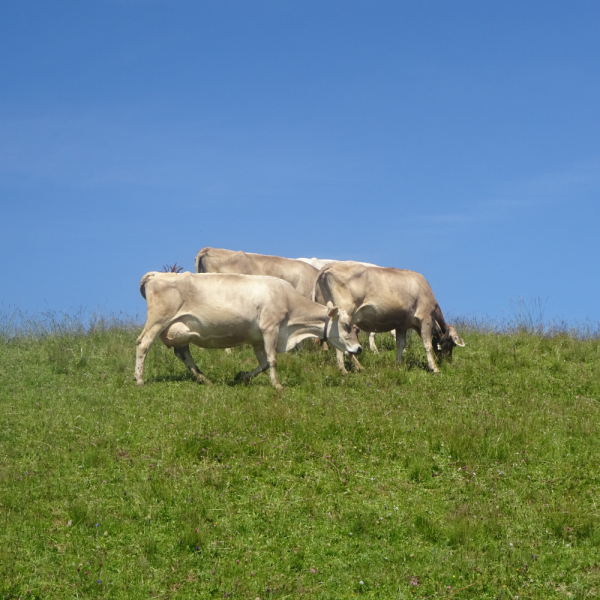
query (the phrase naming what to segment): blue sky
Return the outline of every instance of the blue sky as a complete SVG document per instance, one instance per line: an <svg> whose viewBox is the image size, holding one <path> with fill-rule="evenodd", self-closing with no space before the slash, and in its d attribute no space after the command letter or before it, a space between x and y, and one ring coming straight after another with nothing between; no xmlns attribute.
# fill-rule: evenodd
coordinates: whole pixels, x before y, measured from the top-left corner
<svg viewBox="0 0 600 600"><path fill-rule="evenodd" d="M502 317L517 297L543 299L547 315L575 322L600 319L600 282L597 268L600 215L600 8L599 2L465 2L222 0L148 0L4 1L0 28L0 252L5 278L0 290L0 312L16 307L34 313L48 309L71 311L76 307L144 315L146 306L137 289L142 274L176 262L191 270L198 249L213 246L270 254L363 260L423 272L446 314Z"/></svg>

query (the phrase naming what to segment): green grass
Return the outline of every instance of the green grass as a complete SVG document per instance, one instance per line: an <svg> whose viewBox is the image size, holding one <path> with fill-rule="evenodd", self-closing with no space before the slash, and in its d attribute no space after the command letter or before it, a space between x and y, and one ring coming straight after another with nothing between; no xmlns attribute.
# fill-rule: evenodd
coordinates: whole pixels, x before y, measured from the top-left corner
<svg viewBox="0 0 600 600"><path fill-rule="evenodd" d="M594 598L600 595L599 443L600 341L560 336L545 338L525 333L499 335L461 329L468 347L456 350L454 364L443 364L441 377L428 373L420 339L410 338L405 368L395 368L390 336L377 336L382 354L365 353L361 359L367 372L342 378L336 370L333 352L323 353L306 342L301 351L279 356L279 375L287 390L277 394L264 374L247 386L231 386L234 374L253 367L256 359L248 348L231 353L193 350L198 363L215 385L199 387L172 353L158 343L151 349L145 368L146 386L138 389L132 379L136 332L125 327L79 335L52 335L34 339L0 340L0 598L359 598Z"/></svg>

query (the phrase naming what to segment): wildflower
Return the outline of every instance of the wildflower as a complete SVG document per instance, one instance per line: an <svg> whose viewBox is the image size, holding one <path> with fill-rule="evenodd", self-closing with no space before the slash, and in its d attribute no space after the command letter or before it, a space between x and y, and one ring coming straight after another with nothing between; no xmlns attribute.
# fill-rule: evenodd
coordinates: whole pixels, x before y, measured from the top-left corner
<svg viewBox="0 0 600 600"><path fill-rule="evenodd" d="M314 574L316 571L314 568L311 568L311 572Z"/></svg>
<svg viewBox="0 0 600 600"><path fill-rule="evenodd" d="M95 527L97 528L99 525L99 523L96 523Z"/></svg>
<svg viewBox="0 0 600 600"><path fill-rule="evenodd" d="M362 585L360 586L364 585L363 581L359 581L359 585Z"/></svg>

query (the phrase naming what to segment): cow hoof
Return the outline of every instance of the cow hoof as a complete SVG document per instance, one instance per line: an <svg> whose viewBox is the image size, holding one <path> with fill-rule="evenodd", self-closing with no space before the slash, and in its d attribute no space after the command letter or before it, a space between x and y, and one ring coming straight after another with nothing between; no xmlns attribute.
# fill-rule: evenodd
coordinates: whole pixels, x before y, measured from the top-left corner
<svg viewBox="0 0 600 600"><path fill-rule="evenodd" d="M145 385L144 384L143 380L136 380L136 385L141 387Z"/></svg>
<svg viewBox="0 0 600 600"><path fill-rule="evenodd" d="M251 380L250 374L247 372L240 371L234 378L234 382L248 384Z"/></svg>
<svg viewBox="0 0 600 600"><path fill-rule="evenodd" d="M212 384L212 382L202 374L200 374L196 376L197 382L200 384L208 385Z"/></svg>
<svg viewBox="0 0 600 600"><path fill-rule="evenodd" d="M352 371L356 373L359 373L364 371L366 369L362 366L358 365L354 365L352 368Z"/></svg>
<svg viewBox="0 0 600 600"><path fill-rule="evenodd" d="M284 389L282 385L281 384L277 384L274 386L277 391L283 391Z"/></svg>

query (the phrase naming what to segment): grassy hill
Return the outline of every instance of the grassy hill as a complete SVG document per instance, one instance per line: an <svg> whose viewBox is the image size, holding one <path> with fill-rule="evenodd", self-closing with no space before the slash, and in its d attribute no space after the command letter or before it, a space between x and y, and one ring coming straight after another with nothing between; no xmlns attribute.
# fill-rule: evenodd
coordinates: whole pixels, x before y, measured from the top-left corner
<svg viewBox="0 0 600 600"><path fill-rule="evenodd" d="M443 364L440 377L428 373L420 339L410 337L405 368L395 368L390 336L377 336L381 354L363 354L364 374L338 375L333 352L324 353L305 342L301 350L280 356L278 370L286 391L277 394L264 374L247 386L231 386L236 371L252 369L256 360L248 348L235 349L231 355L193 349L197 362L215 385L198 386L170 350L156 343L145 366L146 387L137 388L132 379L137 331L129 326L25 339L0 337L0 598L359 598L592 598L600 596L599 441L600 341L560 335L545 337L523 332L497 334L461 328L467 347L456 349L454 364Z"/></svg>

